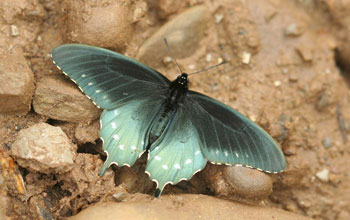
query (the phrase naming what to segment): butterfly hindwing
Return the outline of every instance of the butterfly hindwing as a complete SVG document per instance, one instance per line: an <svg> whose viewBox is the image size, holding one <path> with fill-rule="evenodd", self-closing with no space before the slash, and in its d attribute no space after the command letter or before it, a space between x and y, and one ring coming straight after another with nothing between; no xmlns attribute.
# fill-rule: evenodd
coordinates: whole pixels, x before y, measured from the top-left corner
<svg viewBox="0 0 350 220"><path fill-rule="evenodd" d="M220 164L241 165L256 168L268 172L280 172L286 168L285 160L282 151L271 137L262 129L243 115L229 107L207 96L189 90L189 98L192 104L190 111L190 119L196 127L201 141L201 149L205 158L214 163Z"/></svg>
<svg viewBox="0 0 350 220"><path fill-rule="evenodd" d="M120 167L124 165L131 167L139 157L145 152L147 143L148 141L147 132L153 119L157 113L155 109L156 107L161 105L161 99L145 99L141 100L137 99L121 107L111 110L106 110L102 113L100 121L101 126L100 133L100 137L103 141L103 148L107 153L108 157L100 171L101 176L111 164L115 164Z"/></svg>
<svg viewBox="0 0 350 220"><path fill-rule="evenodd" d="M156 71L132 59L112 51L106 49L80 44L67 44L58 47L52 51L52 58L55 64L79 86L79 87L95 104L103 109L113 109L126 103L131 100L149 97L168 89L169 80Z"/></svg>
<svg viewBox="0 0 350 220"><path fill-rule="evenodd" d="M155 142L151 146L149 154L149 157L146 168L146 173L148 173L151 179L157 183L156 197L160 196L162 189L168 184L176 184L182 180L188 180L197 172L201 170L205 167L207 161L203 156L200 148L200 144L196 130L191 122L185 109L180 107L166 130L160 138Z"/></svg>

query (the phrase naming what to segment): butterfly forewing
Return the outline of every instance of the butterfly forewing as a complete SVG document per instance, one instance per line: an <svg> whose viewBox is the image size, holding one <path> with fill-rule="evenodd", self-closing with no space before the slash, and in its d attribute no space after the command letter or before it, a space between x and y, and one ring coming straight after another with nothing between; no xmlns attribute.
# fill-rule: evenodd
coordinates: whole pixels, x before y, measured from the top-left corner
<svg viewBox="0 0 350 220"><path fill-rule="evenodd" d="M142 64L137 62L132 59L111 51L101 48L86 45L76 44L67 44L56 48L52 52L52 58L55 64L78 85L81 90L98 106L104 109L113 109L137 98L140 99L150 97L156 94L163 94L168 88L169 80L156 71Z"/></svg>
<svg viewBox="0 0 350 220"><path fill-rule="evenodd" d="M259 169L268 172L280 172L285 169L285 160L282 151L275 142L266 132L240 113L221 103L207 96L191 91L189 91L189 99L192 106L190 110L190 119L196 127L201 143L201 149L204 156L211 162L221 164L242 165Z"/></svg>

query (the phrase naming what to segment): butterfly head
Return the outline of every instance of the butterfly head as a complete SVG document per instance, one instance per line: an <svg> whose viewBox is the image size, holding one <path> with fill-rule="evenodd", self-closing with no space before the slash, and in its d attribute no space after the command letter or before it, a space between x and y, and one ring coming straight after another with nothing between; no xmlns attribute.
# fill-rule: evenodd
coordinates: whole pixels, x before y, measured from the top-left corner
<svg viewBox="0 0 350 220"><path fill-rule="evenodd" d="M178 83L178 86L183 87L187 89L188 87L189 80L188 79L188 74L186 73L182 73L181 75L177 77L176 82L177 85Z"/></svg>

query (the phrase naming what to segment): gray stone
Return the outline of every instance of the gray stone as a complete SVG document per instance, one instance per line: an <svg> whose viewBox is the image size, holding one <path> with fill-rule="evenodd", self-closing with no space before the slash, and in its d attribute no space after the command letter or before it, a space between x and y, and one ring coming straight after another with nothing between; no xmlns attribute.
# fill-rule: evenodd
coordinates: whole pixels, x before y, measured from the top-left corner
<svg viewBox="0 0 350 220"><path fill-rule="evenodd" d="M91 121L99 117L100 113L99 109L82 93L79 91L78 87L71 82L67 79L60 75L50 76L42 78L37 84L37 88L35 92L33 103L34 110L39 114L47 116L54 119L59 120L73 122Z"/></svg>
<svg viewBox="0 0 350 220"><path fill-rule="evenodd" d="M205 30L207 29L208 17L208 12L205 6L196 6L181 13L165 24L140 47L137 57L140 61L150 66L154 67L161 66L163 58L170 55L163 40L164 37L166 37L174 57L177 58L183 58L193 54L195 50L199 47L199 42L203 39Z"/></svg>
<svg viewBox="0 0 350 220"><path fill-rule="evenodd" d="M45 123L39 123L20 131L16 140L11 148L11 154L15 157L18 164L25 168L43 173L61 173L69 171L73 166L74 162L73 161L76 154L76 147L72 144L60 127L55 127Z"/></svg>
<svg viewBox="0 0 350 220"><path fill-rule="evenodd" d="M27 63L24 57L21 49L16 47L10 51L6 50L0 50L0 92L0 112L28 112L31 106L31 102L34 90L34 75Z"/></svg>

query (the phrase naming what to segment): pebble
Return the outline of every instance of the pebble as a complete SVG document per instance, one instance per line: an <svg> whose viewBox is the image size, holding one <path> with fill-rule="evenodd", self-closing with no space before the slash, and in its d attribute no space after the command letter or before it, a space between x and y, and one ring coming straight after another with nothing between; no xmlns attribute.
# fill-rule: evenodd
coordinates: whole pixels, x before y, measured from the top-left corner
<svg viewBox="0 0 350 220"><path fill-rule="evenodd" d="M141 62L152 67L159 67L164 57L169 56L169 53L163 39L166 38L173 55L176 59L187 57L195 52L199 46L200 41L204 38L204 34L207 29L207 25L209 17L209 14L205 6L196 6L189 9L174 17L173 19L166 23L148 39L143 43L138 52L137 59Z"/></svg>
<svg viewBox="0 0 350 220"><path fill-rule="evenodd" d="M242 58L241 62L244 64L249 64L251 59L251 53L247 52L244 51L242 54Z"/></svg>
<svg viewBox="0 0 350 220"><path fill-rule="evenodd" d="M126 197L129 195L125 192L117 192L119 193L115 193L111 196L116 200L114 201L121 202L126 199Z"/></svg>
<svg viewBox="0 0 350 220"><path fill-rule="evenodd" d="M71 82L62 75L56 75L54 76L48 76L43 78L37 83L37 87L35 93L33 103L34 110L39 114L47 116L53 119L64 121L73 122L91 121L99 117L100 111L84 94L79 91L78 87Z"/></svg>
<svg viewBox="0 0 350 220"><path fill-rule="evenodd" d="M210 53L206 55L206 62L208 62L209 63L212 59L212 55Z"/></svg>
<svg viewBox="0 0 350 220"><path fill-rule="evenodd" d="M327 137L322 141L322 145L327 149L331 147L332 145L332 141L331 137L327 136L329 137Z"/></svg>
<svg viewBox="0 0 350 220"><path fill-rule="evenodd" d="M19 165L28 169L43 173L61 173L69 171L73 166L74 162L73 161L76 154L76 147L71 142L61 128L52 126L46 123L39 123L22 130L18 133L18 136L11 148L11 155L15 157L17 162Z"/></svg>
<svg viewBox="0 0 350 220"><path fill-rule="evenodd" d="M311 62L313 59L313 51L311 47L307 45L301 44L296 47L296 50L300 56L303 60L303 61L307 62Z"/></svg>
<svg viewBox="0 0 350 220"><path fill-rule="evenodd" d="M280 87L281 85L281 81L277 80L275 81L274 82L274 86L276 87Z"/></svg>
<svg viewBox="0 0 350 220"><path fill-rule="evenodd" d="M19 33L18 29L16 25L12 25L10 26L11 32L11 36L13 36L14 37L19 35Z"/></svg>
<svg viewBox="0 0 350 220"><path fill-rule="evenodd" d="M223 20L224 16L223 14L216 14L214 15L215 17L215 23L218 24Z"/></svg>
<svg viewBox="0 0 350 220"><path fill-rule="evenodd" d="M243 167L233 166L228 166L224 168L223 175L226 180L232 188L234 193L239 195L243 197L255 200L262 200L268 197L272 192L272 183L273 185L272 179L269 175L263 172L253 169Z"/></svg>
<svg viewBox="0 0 350 220"><path fill-rule="evenodd" d="M85 123L81 123L76 126L74 135L76 140L78 144L91 143L95 143L95 142L99 137L99 129L100 127L99 120L95 120L93 123L89 124Z"/></svg>
<svg viewBox="0 0 350 220"><path fill-rule="evenodd" d="M14 47L11 51L3 50L0 48L0 90L0 112L26 112L30 111L32 98L34 91L34 75L29 67L25 58L24 57L22 49L18 47Z"/></svg>
<svg viewBox="0 0 350 220"><path fill-rule="evenodd" d="M323 169L323 170L316 173L316 177L323 182L328 182L329 180L329 170L327 169Z"/></svg>
<svg viewBox="0 0 350 220"><path fill-rule="evenodd" d="M290 36L297 37L301 35L302 35L303 31L303 29L298 25L294 23L291 24L286 28L284 32L286 36Z"/></svg>

